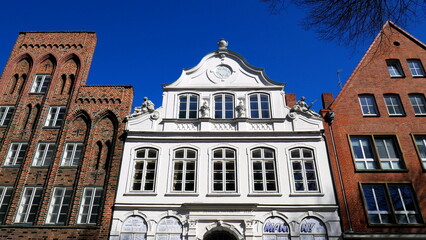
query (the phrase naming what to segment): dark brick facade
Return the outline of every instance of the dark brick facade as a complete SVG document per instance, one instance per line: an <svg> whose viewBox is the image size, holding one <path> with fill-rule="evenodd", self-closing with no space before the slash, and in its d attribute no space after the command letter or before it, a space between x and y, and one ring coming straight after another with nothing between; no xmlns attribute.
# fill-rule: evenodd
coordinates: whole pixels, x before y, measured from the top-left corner
<svg viewBox="0 0 426 240"><path fill-rule="evenodd" d="M426 134L426 115L415 114L410 98L410 94L417 94L424 97L426 93L426 76L413 76L408 65L408 60L414 59L426 65L426 46L391 22L387 22L334 101L332 94L323 94L323 109L321 113L329 123L329 111L333 111L335 115L334 121L331 125L325 123L325 131L340 209L343 230L345 239L377 238L386 239L404 239L409 238L426 239L426 227L425 223L426 211L426 173L421 161L414 139L416 135ZM363 189L367 184L375 184L379 186L390 186L389 184L400 184L411 187L414 194L414 203L420 216L419 223L404 224L394 219L400 204L390 199L399 197L388 195L380 200L377 205L383 205L387 198L390 207L387 211L391 213L390 223L375 223L369 220ZM395 140L397 152L403 166L399 169L384 169L383 165L377 169L371 169L363 170L355 164L356 159L351 140L352 136L364 136L370 139L380 136L390 137ZM390 116L384 98L387 93L393 96L399 96L404 112L400 115ZM365 94L374 99L378 110L376 115L363 114L359 97ZM399 77L391 77L388 67L391 61L399 62L403 75ZM382 156L378 153L379 145L372 140L372 151L377 161L382 161ZM380 192L374 192L378 196Z"/></svg>
<svg viewBox="0 0 426 240"><path fill-rule="evenodd" d="M96 34L92 32L21 32L13 49L0 80L0 106L15 107L8 124L0 127L0 187L8 187L12 189L9 203L3 206L0 212L4 219L0 224L0 239L107 239L109 233L113 206L123 148L124 118L130 113L133 95L132 86L85 86L96 43ZM63 223L50 224L46 223L54 187L65 187L70 190L69 202ZM99 211L96 204L91 205L92 221L82 225L78 219L84 188L95 187L101 192L100 198L93 197L95 204L98 198ZM50 163L43 166L35 166L34 161L39 143L47 143L56 144ZM64 122L58 126L47 126L47 118L52 107L62 106L65 110ZM65 155L72 159L65 149L67 144L82 144L81 155L76 164L65 165ZM29 212L22 208L23 195L26 187L37 187L42 189L40 195L34 194L27 198L33 203L39 201ZM27 149L20 158L11 158L11 147L12 143L27 143ZM40 84L40 91L35 88L36 75L44 77L51 76L51 80L44 90ZM78 155L78 151L69 151L74 157ZM100 216L94 217L98 211ZM59 120L61 115L55 115ZM23 217L28 213L28 218Z"/></svg>

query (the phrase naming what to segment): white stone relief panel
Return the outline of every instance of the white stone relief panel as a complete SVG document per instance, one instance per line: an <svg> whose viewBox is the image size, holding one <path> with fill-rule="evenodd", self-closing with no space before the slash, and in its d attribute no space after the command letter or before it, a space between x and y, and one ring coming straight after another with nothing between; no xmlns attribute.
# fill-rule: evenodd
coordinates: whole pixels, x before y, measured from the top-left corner
<svg viewBox="0 0 426 240"><path fill-rule="evenodd" d="M271 131L273 130L273 126L272 123L250 123L249 128L250 130L261 131Z"/></svg>
<svg viewBox="0 0 426 240"><path fill-rule="evenodd" d="M236 129L236 128L235 124L229 123L212 123L212 130L221 131L235 131Z"/></svg>
<svg viewBox="0 0 426 240"><path fill-rule="evenodd" d="M177 123L176 125L176 129L180 131L197 131L198 127L198 124L192 123Z"/></svg>

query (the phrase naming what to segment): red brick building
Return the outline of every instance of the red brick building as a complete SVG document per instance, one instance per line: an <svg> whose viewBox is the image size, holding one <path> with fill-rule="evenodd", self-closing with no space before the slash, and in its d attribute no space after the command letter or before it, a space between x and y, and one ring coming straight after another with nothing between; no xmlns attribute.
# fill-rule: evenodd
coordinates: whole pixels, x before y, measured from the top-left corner
<svg viewBox="0 0 426 240"><path fill-rule="evenodd" d="M321 112L327 122L325 131L341 214L343 235L345 239L426 239L426 227L425 223L426 209L426 106L425 102L426 86L426 78L424 66L426 62L426 45L421 42L391 22L387 22L366 53L336 98L329 94L323 94L323 108Z"/></svg>
<svg viewBox="0 0 426 240"><path fill-rule="evenodd" d="M85 86L96 42L96 34L92 32L21 32L13 49L0 80L0 191L0 239L107 239L111 221L111 216L123 146L122 138L125 116L130 113L133 94L133 88L129 86Z"/></svg>

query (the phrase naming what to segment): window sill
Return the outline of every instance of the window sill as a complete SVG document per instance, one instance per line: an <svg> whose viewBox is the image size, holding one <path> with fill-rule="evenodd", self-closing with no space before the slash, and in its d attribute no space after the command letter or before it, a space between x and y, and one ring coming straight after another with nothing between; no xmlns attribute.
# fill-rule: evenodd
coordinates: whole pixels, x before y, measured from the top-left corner
<svg viewBox="0 0 426 240"><path fill-rule="evenodd" d="M43 129L59 129L62 127L60 126L43 126L42 130Z"/></svg>
<svg viewBox="0 0 426 240"><path fill-rule="evenodd" d="M48 165L44 166L35 166L31 165L31 168L38 169L47 169L49 166Z"/></svg>
<svg viewBox="0 0 426 240"><path fill-rule="evenodd" d="M415 117L426 117L426 114L415 114Z"/></svg>
<svg viewBox="0 0 426 240"><path fill-rule="evenodd" d="M313 193L308 192L298 193L294 192L289 194L290 197L321 197L325 195L324 193L318 192L311 192Z"/></svg>
<svg viewBox="0 0 426 240"><path fill-rule="evenodd" d="M407 76L403 75L401 76L390 76L392 80L393 79L402 79L406 77Z"/></svg>
<svg viewBox="0 0 426 240"><path fill-rule="evenodd" d="M205 196L210 197L237 197L242 196L240 195L242 194L233 192L227 193L229 192L218 193L214 192L216 193L209 193Z"/></svg>
<svg viewBox="0 0 426 240"><path fill-rule="evenodd" d="M192 192L188 193L184 192L169 192L171 193L166 193L165 196L169 196L178 197L180 196L185 197L190 197L194 196L196 197L200 195L197 193Z"/></svg>
<svg viewBox="0 0 426 240"><path fill-rule="evenodd" d="M282 195L281 193L273 192L257 192L255 193L250 193L246 196L251 197L267 196L274 197L281 197Z"/></svg>
<svg viewBox="0 0 426 240"><path fill-rule="evenodd" d="M4 165L1 167L8 168L18 168L21 166L19 165Z"/></svg>
<svg viewBox="0 0 426 240"><path fill-rule="evenodd" d="M45 95L45 92L41 93L42 92L38 93L40 92L30 92L29 95Z"/></svg>
<svg viewBox="0 0 426 240"><path fill-rule="evenodd" d="M380 115L379 114L375 115L369 115L363 114L363 117L368 117L368 118L372 117L372 118L376 117L380 117Z"/></svg>
<svg viewBox="0 0 426 240"><path fill-rule="evenodd" d="M383 173L400 172L408 172L408 169L356 169L355 172L358 173L370 173L374 172L379 173Z"/></svg>
<svg viewBox="0 0 426 240"><path fill-rule="evenodd" d="M59 168L64 169L77 169L78 166L59 166Z"/></svg>
<svg viewBox="0 0 426 240"><path fill-rule="evenodd" d="M422 223L414 224L397 224L393 223L389 224L375 224L369 223L368 226L371 227L402 227L400 228L409 227L422 227L422 228L426 226L426 224Z"/></svg>
<svg viewBox="0 0 426 240"><path fill-rule="evenodd" d="M395 114L393 115L389 115L389 117L406 117L406 115L404 114L397 115Z"/></svg>
<svg viewBox="0 0 426 240"><path fill-rule="evenodd" d="M127 196L157 196L157 193L155 192L145 192L141 191L137 192L136 191L132 192L128 192L122 195Z"/></svg>

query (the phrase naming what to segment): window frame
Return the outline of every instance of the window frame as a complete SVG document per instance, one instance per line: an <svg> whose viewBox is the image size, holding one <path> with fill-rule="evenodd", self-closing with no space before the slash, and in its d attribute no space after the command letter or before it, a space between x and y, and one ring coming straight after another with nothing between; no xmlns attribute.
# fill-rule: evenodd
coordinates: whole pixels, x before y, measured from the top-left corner
<svg viewBox="0 0 426 240"><path fill-rule="evenodd" d="M221 147L211 150L211 172L212 176L211 181L212 182L211 187L211 192L216 194L217 192L218 194L225 193L223 194L230 193L237 193L238 191L237 163L237 152L235 149L227 147ZM215 190L215 186L216 182L221 183L222 187L222 190ZM228 190L228 182L233 182L234 190ZM215 151L221 151L222 157L215 158ZM226 151L233 151L233 157L226 157ZM221 168L220 172L214 168L216 163L220 163ZM227 174L232 171L233 173L234 179L229 180ZM227 164L232 162L233 166L233 170L229 170ZM215 178L216 173L221 174L221 179L217 180Z"/></svg>
<svg viewBox="0 0 426 240"><path fill-rule="evenodd" d="M152 192L152 193L156 191L156 181L158 164L159 154L159 150L155 148L149 147L141 147L143 148L139 148L134 151L134 155L132 159L133 173L131 177L130 191L137 192ZM147 179L147 173L149 173L147 168L149 163L153 163L155 168L151 171L153 175L152 182L152 189L146 190ZM150 158L149 156L149 152L144 153L148 156L139 158L137 156L138 152L143 150L146 151L152 151L151 150L155 152L155 158ZM143 162L142 169L139 171L137 171L136 167L139 162ZM140 189L135 189L134 186L136 182L137 184L140 180ZM137 173L138 175L140 171L140 174L141 172L140 179L136 179Z"/></svg>
<svg viewBox="0 0 426 240"><path fill-rule="evenodd" d="M252 93L248 95L249 100L250 112L250 118L255 119L271 119L272 117L271 106L270 95L266 93L260 92L258 93ZM267 109L263 109L262 104L262 97L263 97L266 96L267 100ZM263 111L266 111L268 116L263 116ZM252 103L252 98L254 95L256 99ZM253 108L253 105L257 105L257 109ZM252 113L256 113L258 115L257 117L253 116L254 114Z"/></svg>
<svg viewBox="0 0 426 240"><path fill-rule="evenodd" d="M383 96L386 108L390 117L398 117L405 116L406 114L399 95L397 94L384 94ZM390 109L394 109L393 110L394 113L391 113ZM391 101L389 105L388 103L388 99ZM401 112L397 114L397 110Z"/></svg>
<svg viewBox="0 0 426 240"><path fill-rule="evenodd" d="M37 144L37 148L35 153L33 159L31 166L34 167L46 167L50 165L54 157L54 156L56 149L56 144L53 142L40 142ZM40 149L42 145L46 145L42 153L40 150ZM50 159L48 159L48 158L49 150L51 154ZM37 162L40 162L40 164L37 164ZM38 159L37 161L36 163L36 159ZM41 158L40 156L41 154Z"/></svg>
<svg viewBox="0 0 426 240"><path fill-rule="evenodd" d="M169 238L173 235L179 235L179 239L182 240L183 240L183 225L181 221L177 218L172 216L168 216L163 218L158 222L156 229L155 236L155 240L156 240L162 235L167 237L167 239L171 239ZM162 226L162 222L165 221L169 220L167 219L174 219L175 223L178 223L180 228L180 232L176 231L159 231ZM174 237L173 239L175 239ZM175 226L176 228L176 225Z"/></svg>
<svg viewBox="0 0 426 240"><path fill-rule="evenodd" d="M424 94L418 93L411 93L413 94L409 94L409 99L414 112L415 116L426 116L426 100ZM416 108L418 109L420 113L417 113ZM414 104L413 102L413 98L417 98L414 100L415 102ZM419 100L420 98L420 102L419 104Z"/></svg>
<svg viewBox="0 0 426 240"><path fill-rule="evenodd" d="M134 238L143 235L143 239L147 240L146 239L147 231L148 230L148 226L145 220L145 219L140 216L136 215L132 215L132 216L127 217L123 222L120 233L120 239L124 239L125 234L126 235L131 237L130 238L131 240L135 240L137 238ZM139 229L133 226L131 226L131 231L125 229L127 221L132 222L134 222L132 220L138 218L143 224L143 228L139 227Z"/></svg>
<svg viewBox="0 0 426 240"><path fill-rule="evenodd" d="M360 182L359 187L361 192L365 215L369 225L374 226L386 226L390 225L397 226L415 226L424 225L424 220L418 204L419 202L411 183L403 182ZM394 204L395 200L390 192L390 186L404 186L409 188L411 195L413 205L416 210L412 211L417 217L418 223L398 223L397 214L410 214L410 210L404 210L402 211L396 210ZM386 199L377 199L376 195L373 191L373 198L376 210L369 210L368 207L369 205L366 198L366 193L364 187L368 186L379 186L383 188L385 196L381 197ZM402 204L403 208L406 208L405 198L401 195L401 191L399 189L398 194L398 201ZM380 223L373 223L369 216L371 214L379 214ZM389 222L382 223L381 215L389 215ZM383 210L383 206L378 205L386 203L387 210ZM408 216L407 219L411 219Z"/></svg>
<svg viewBox="0 0 426 240"><path fill-rule="evenodd" d="M16 223L31 224L36 220L36 216L38 211L41 200L41 196L43 192L43 188L38 186L26 186L22 192L22 194L19 202L19 206L17 210L14 222ZM28 221L30 217L31 214L33 217L32 221ZM27 191L28 191L31 190L31 195L28 196ZM35 202L33 201L37 201L37 197L39 202ZM35 212L32 212L33 209L35 209Z"/></svg>
<svg viewBox="0 0 426 240"><path fill-rule="evenodd" d="M370 135L364 134L355 134L353 135L348 135L348 138L355 170L356 172L365 171L408 171L406 166L405 159L402 152L399 141L396 135L386 134ZM389 158L380 157L380 152L377 141L381 139L391 139L393 147L394 152L397 156L397 158L387 157ZM358 141L361 149L362 154L364 158L357 158L355 153L354 145L352 141L353 138L363 138L368 140L370 151L371 149L372 158L366 158L365 149L360 146L364 146L363 143ZM359 161L363 161L366 168L358 168L358 166L357 159L361 159ZM385 144L383 145L387 155L390 156L391 154L389 151L389 146ZM368 168L368 162L372 162L377 167L373 168ZM387 162L389 161L391 168L385 168L383 163ZM401 168L393 168L395 163L399 164Z"/></svg>
<svg viewBox="0 0 426 240"><path fill-rule="evenodd" d="M1 105L0 108L0 127L7 127L12 119L15 108L15 106L11 105ZM6 109L3 111L2 113L2 109Z"/></svg>
<svg viewBox="0 0 426 240"><path fill-rule="evenodd" d="M46 216L46 219L45 224L63 225L66 223L68 215L69 208L71 205L72 189L71 187L57 186L53 188L53 189L48 209ZM65 220L64 218L63 222L59 222L61 216L65 215ZM58 212L53 212L56 208L55 209L55 205L59 205L59 208L57 208ZM61 190L60 196L57 195L57 190ZM53 222L52 220L53 216L55 216L56 214L56 218ZM59 204L57 201L59 196ZM68 203L64 203L67 199Z"/></svg>
<svg viewBox="0 0 426 240"><path fill-rule="evenodd" d="M426 172L426 134L412 134L411 133L412 137L420 163L424 172ZM417 137L423 138L419 140L423 143L422 149L420 149L418 144L417 143ZM424 155L424 157L421 156Z"/></svg>
<svg viewBox="0 0 426 240"><path fill-rule="evenodd" d="M391 78L404 78L405 76L405 75L400 62L398 59L387 59L386 62L387 68Z"/></svg>
<svg viewBox="0 0 426 240"><path fill-rule="evenodd" d="M277 166L276 165L276 152L274 149L266 147L257 147L250 150L250 163L252 183L251 184L251 189L253 193L279 193ZM274 180L267 179L266 163L272 163L273 170L274 174L273 173ZM258 161L261 165L260 173L262 177L261 181L255 179L255 174L260 170L255 170L254 163ZM260 158L253 158L253 152L256 150L260 150L261 154ZM265 150L270 150L272 153L272 158L265 158ZM268 190L268 183L273 181L275 188L274 190ZM262 190L256 190L256 181L262 183Z"/></svg>
<svg viewBox="0 0 426 240"><path fill-rule="evenodd" d="M78 167L84 157L84 146L83 142L67 142L64 147L62 156L61 158L60 167ZM73 148L71 152L71 157L69 158L69 162L67 159L68 153L68 146L71 146L69 145L73 145ZM76 153L78 149L76 148L81 147L80 154L79 158L75 158Z"/></svg>
<svg viewBox="0 0 426 240"><path fill-rule="evenodd" d="M176 148L173 152L172 167L173 176L171 187L171 192L176 193L195 193L197 190L197 176L198 170L197 172L198 163L197 165L198 159L198 151L195 149L186 147ZM187 190L187 185L192 181L193 181L193 190ZM181 190L175 190L175 184L178 184L179 180L181 184ZM177 163L182 163L182 169L178 171L176 167ZM176 156L179 151L183 151L183 157L179 158ZM190 180L187 179L188 175L193 171L193 180ZM190 151L194 152L194 158L188 157L188 152ZM188 167L192 162L194 169L192 170L188 169ZM181 180L177 179L178 172L181 172Z"/></svg>
<svg viewBox="0 0 426 240"><path fill-rule="evenodd" d="M315 154L316 156L314 149L307 147L296 147L289 149L290 170L291 170L292 189L294 193L298 194L311 193L321 193L321 191L318 173L318 169ZM316 190L309 190L309 183L313 181L316 185ZM295 173L294 165L295 161L300 163L300 169L296 172ZM297 182L301 182L303 186L303 190L299 191L296 186ZM298 172L302 176L302 181L298 180L296 181L295 176ZM316 178L313 180L308 180L308 172L310 172ZM311 163L313 168L308 171L306 170L306 163ZM311 157L305 157L304 150L311 151ZM292 152L298 150L299 154L298 158L292 156Z"/></svg>
<svg viewBox="0 0 426 240"><path fill-rule="evenodd" d="M45 127L56 128L60 128L62 125L65 119L66 113L66 106L50 106L49 109L44 126ZM53 115L52 112L53 110L57 110L56 111ZM59 116L62 116L61 120L60 118L59 120ZM60 112L63 111L62 113ZM53 116L53 120L52 118ZM59 125L58 123L59 121Z"/></svg>
<svg viewBox="0 0 426 240"><path fill-rule="evenodd" d="M199 103L200 105L199 97L197 94L193 93L183 93L178 95L178 119L197 119L199 115ZM192 109L191 106L191 97L193 97L193 95L196 99L196 104L195 109ZM184 108L186 109L182 109L183 105L182 104L182 99L183 97L186 98ZM192 111L193 112L195 112L195 116L191 116ZM181 116L182 114L183 112L185 116Z"/></svg>
<svg viewBox="0 0 426 240"><path fill-rule="evenodd" d="M407 64L410 70L412 77L425 77L426 75L424 68L420 59L407 59ZM419 65L417 66L413 66L415 65L410 63L416 63ZM417 72L419 72L422 74L418 74ZM412 71L416 72L416 73L412 73L414 72Z"/></svg>
<svg viewBox="0 0 426 240"><path fill-rule="evenodd" d="M50 74L36 74L34 78L32 86L30 90L30 93L43 94L47 92L49 86L52 79L52 75ZM38 78L40 78L40 82L38 84L37 82ZM47 78L47 82L46 84L46 80Z"/></svg>
<svg viewBox="0 0 426 240"><path fill-rule="evenodd" d="M235 117L235 98L233 94L227 93L218 93L213 96L214 102L214 118L217 119L234 119ZM227 97L230 97L231 99L231 108L229 109L227 109ZM218 104L217 100L218 96L220 99L220 109L218 109ZM233 113L231 117L227 117L227 113L229 112ZM218 113L220 113L221 117L218 117Z"/></svg>
<svg viewBox="0 0 426 240"><path fill-rule="evenodd" d="M359 94L358 97L359 103L361 110L363 116L368 117L375 117L380 116L375 98L373 94ZM372 100L372 103L368 103L367 99ZM364 106L362 100L366 100L365 101L366 104ZM376 113L369 113L374 109ZM366 110L369 112L364 112L364 107L366 107ZM373 105L370 105L371 104Z"/></svg>
<svg viewBox="0 0 426 240"><path fill-rule="evenodd" d="M4 166L12 167L16 167L21 165L23 162L26 156L28 148L28 142L11 142L4 162ZM19 152L13 156L12 148L16 145L18 145L16 152ZM22 150L22 148L24 145L26 149ZM20 156L21 154L21 158Z"/></svg>
<svg viewBox="0 0 426 240"><path fill-rule="evenodd" d="M103 189L102 187L94 186L87 186L86 188L85 186L81 196L81 200L77 217L77 224L86 224L90 225L95 224L99 221L99 216L102 211L101 206L102 208ZM92 190L92 194L88 197L86 194L88 190ZM87 215L86 221L82 222L83 215ZM98 207L98 211L94 213L93 209L94 207ZM88 206L87 211L88 209L87 213L84 213L85 206ZM89 203L87 205L86 200L90 197ZM97 197L98 197L99 203L95 203ZM95 216L94 221L91 221L93 216ZM98 192L100 194L97 196Z"/></svg>
<svg viewBox="0 0 426 240"><path fill-rule="evenodd" d="M7 212L10 202L13 191L13 186L9 186L3 185L4 186L0 186L0 224L4 223L5 218L7 214Z"/></svg>

